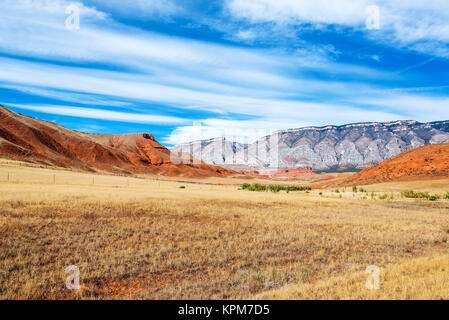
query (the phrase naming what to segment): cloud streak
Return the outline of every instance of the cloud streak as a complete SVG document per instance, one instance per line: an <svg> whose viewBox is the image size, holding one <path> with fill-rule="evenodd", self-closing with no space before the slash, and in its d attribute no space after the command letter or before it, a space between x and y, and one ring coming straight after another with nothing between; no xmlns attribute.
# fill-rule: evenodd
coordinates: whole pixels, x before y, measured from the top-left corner
<svg viewBox="0 0 449 320"><path fill-rule="evenodd" d="M344 27L341 32L364 31L367 37L375 41L401 48L407 48L435 56L449 58L449 50L446 45L449 40L449 3L444 0L431 0L427 1L415 0L404 1L400 0L335 0L331 1L323 0L227 0L225 9L236 19L245 20L252 24L269 23L285 27L290 33L290 27L307 25L312 28L319 29L325 29L331 26L337 26ZM366 8L372 5L379 5L381 16L381 29L374 32L366 29L366 22L367 16Z"/></svg>
<svg viewBox="0 0 449 320"><path fill-rule="evenodd" d="M158 115L141 114L133 113L112 111L101 109L99 109L66 106L44 105L32 105L10 104L8 105L16 108L50 114L82 118L86 118L122 122L149 124L182 124L190 121L181 118Z"/></svg>

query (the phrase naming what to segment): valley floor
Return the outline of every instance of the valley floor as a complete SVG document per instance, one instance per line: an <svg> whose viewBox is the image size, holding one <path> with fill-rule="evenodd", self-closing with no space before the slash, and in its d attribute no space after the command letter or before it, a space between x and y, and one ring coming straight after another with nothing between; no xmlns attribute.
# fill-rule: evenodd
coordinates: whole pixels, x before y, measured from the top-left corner
<svg viewBox="0 0 449 320"><path fill-rule="evenodd" d="M0 299L237 299L241 298L298 299L421 299L449 299L449 201L406 200L400 196L400 191L410 189L435 193L449 191L449 180L368 186L367 193L353 192L352 188L306 192L275 193L240 190L240 179L209 180L184 182L95 175L19 166L9 163L0 163ZM81 289L72 291L66 288L66 267L76 265L80 269ZM368 290L365 285L368 276L365 271L371 264L380 267L380 290Z"/></svg>

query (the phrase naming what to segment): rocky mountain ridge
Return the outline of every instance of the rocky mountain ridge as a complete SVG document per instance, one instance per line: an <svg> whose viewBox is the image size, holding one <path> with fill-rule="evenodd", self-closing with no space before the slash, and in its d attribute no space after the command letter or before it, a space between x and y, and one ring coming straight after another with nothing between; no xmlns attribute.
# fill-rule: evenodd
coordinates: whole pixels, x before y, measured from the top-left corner
<svg viewBox="0 0 449 320"><path fill-rule="evenodd" d="M310 127L278 131L251 144L245 145L222 138L211 139L192 142L175 146L172 151L187 152L207 163L224 166L231 165L244 165L254 168L293 168L310 167L315 170L352 169L361 169L375 165L402 152L426 145L449 143L449 120L429 123L422 123L411 120L388 122L358 123L339 126Z"/></svg>

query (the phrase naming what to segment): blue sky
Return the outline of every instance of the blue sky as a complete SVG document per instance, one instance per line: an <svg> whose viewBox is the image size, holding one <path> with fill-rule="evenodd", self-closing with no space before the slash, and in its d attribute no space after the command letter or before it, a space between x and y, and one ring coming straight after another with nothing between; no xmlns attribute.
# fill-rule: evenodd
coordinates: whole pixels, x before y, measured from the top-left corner
<svg viewBox="0 0 449 320"><path fill-rule="evenodd" d="M445 0L332 0L208 0L138 0L134 1L102 0L68 1L64 0L2 0L0 18L0 103L20 113L55 122L75 130L99 133L121 133L150 132L162 143L169 146L188 141L222 136L242 142L248 142L277 130L310 126L335 125L358 122L410 119L426 122L449 119L449 2ZM80 29L68 29L65 22L70 15L66 10L72 4L80 10ZM367 28L368 6L379 7L380 28Z"/></svg>

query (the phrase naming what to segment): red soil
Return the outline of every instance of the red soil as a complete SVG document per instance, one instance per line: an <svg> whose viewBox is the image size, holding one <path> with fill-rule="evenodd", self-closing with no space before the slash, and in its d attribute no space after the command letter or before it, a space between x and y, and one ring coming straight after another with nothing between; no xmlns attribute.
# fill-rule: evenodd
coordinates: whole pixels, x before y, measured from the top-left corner
<svg viewBox="0 0 449 320"><path fill-rule="evenodd" d="M317 175L317 173L313 171L313 169L309 167L304 167L306 168L284 169L268 169L252 170L248 172L246 172L250 175L258 177L282 178L296 178L300 177Z"/></svg>
<svg viewBox="0 0 449 320"><path fill-rule="evenodd" d="M304 167L306 168L286 169L279 170L275 173L275 177L284 177L293 178L305 176L317 175L317 174L313 169L309 167Z"/></svg>
<svg viewBox="0 0 449 320"><path fill-rule="evenodd" d="M366 169L344 180L339 184L346 185L364 185L388 182L425 180L442 179L449 178L449 144L441 144L437 145L429 145L407 151L391 158L381 163L380 165Z"/></svg>
<svg viewBox="0 0 449 320"><path fill-rule="evenodd" d="M169 150L158 143L151 134L104 135L80 133L52 123L36 119L18 114L0 105L0 157L16 160L52 166L76 169L87 171L104 171L114 173L133 174L161 174L167 176L180 176L191 178L226 176L237 174L236 172L219 167L208 165L202 162L195 164L191 164L172 154Z"/></svg>

